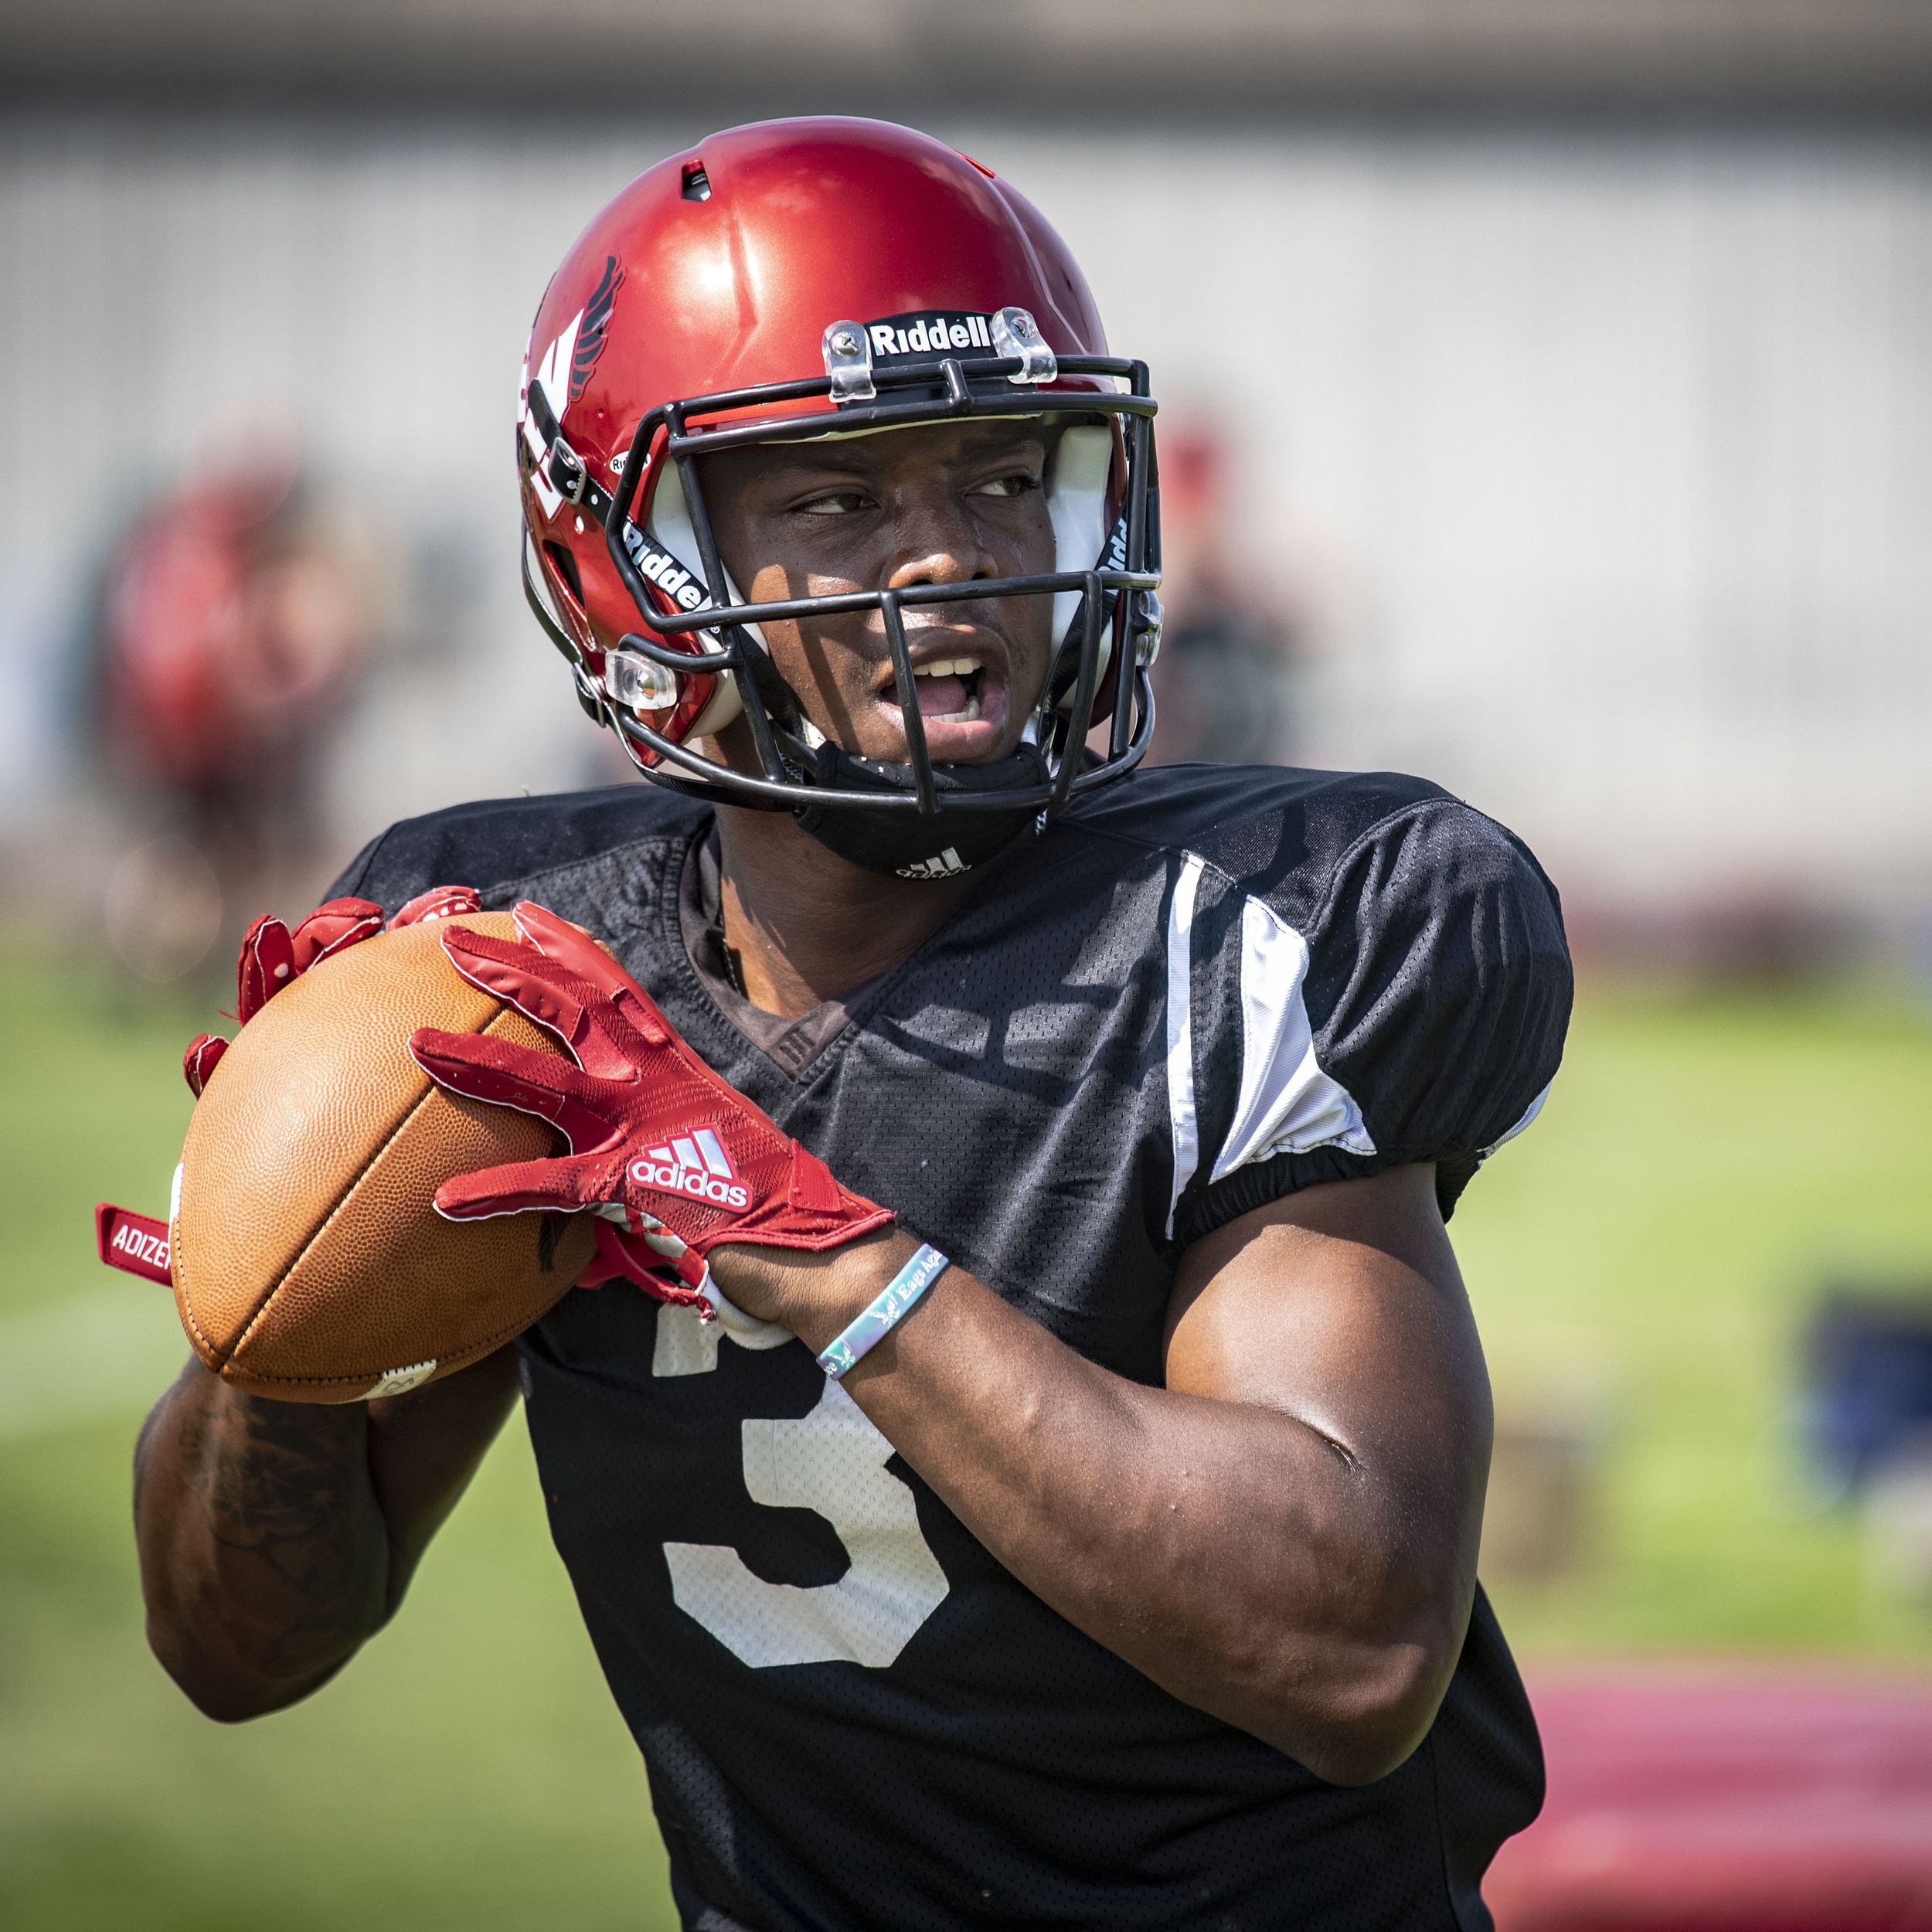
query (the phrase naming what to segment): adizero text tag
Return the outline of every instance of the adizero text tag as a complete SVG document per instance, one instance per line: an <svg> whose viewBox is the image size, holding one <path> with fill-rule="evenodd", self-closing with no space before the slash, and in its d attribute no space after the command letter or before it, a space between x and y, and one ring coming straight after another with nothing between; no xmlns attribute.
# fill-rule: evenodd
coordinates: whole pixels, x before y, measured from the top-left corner
<svg viewBox="0 0 1932 1932"><path fill-rule="evenodd" d="M172 1285L170 1229L167 1223L102 1202L95 1209L99 1257L104 1264L163 1285Z"/></svg>

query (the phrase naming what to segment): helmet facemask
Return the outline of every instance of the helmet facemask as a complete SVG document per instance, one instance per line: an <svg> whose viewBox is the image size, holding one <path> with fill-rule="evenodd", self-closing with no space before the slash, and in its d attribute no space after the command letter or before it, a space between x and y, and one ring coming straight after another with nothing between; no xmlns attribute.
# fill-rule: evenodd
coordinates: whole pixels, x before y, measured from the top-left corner
<svg viewBox="0 0 1932 1932"><path fill-rule="evenodd" d="M1147 675L1158 643L1158 539L1151 400L1144 365L1107 356L1053 356L1022 310L992 318L999 337L986 351L947 349L878 359L850 354L839 343L870 344L859 324L836 322L825 331L826 376L668 402L636 425L615 487L606 495L563 440L539 385L532 384L530 415L547 440L538 463L549 482L600 520L611 562L640 615L594 677L526 551L526 583L539 620L576 667L580 696L653 780L716 801L795 812L802 827L856 863L910 877L940 877L961 872L1003 847L1024 826L1138 764L1152 731L1153 705ZM775 600L747 601L731 580L715 543L697 459L723 449L858 435L977 418L1061 420L1044 481L1056 566L1046 573ZM915 690L904 609L937 603L1051 595L1053 646L1043 688L1018 750L996 763L939 764L930 756ZM904 716L908 759L884 764L826 743L774 665L760 624L876 609L880 613ZM691 743L743 717L760 770L738 771ZM713 694L674 736L664 728L665 707L693 677L715 677ZM1105 723L1107 749L1096 757L1085 750L1088 730Z"/></svg>

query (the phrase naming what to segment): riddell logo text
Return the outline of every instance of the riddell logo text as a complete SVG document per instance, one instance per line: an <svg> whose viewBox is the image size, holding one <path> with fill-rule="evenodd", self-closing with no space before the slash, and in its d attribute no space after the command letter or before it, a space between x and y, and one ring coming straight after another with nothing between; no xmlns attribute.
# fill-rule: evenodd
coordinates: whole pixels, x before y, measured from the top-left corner
<svg viewBox="0 0 1932 1932"><path fill-rule="evenodd" d="M723 1145L713 1129L705 1127L689 1136L678 1136L669 1144L650 1149L629 1166L629 1177L635 1185L679 1193L689 1198L741 1211L750 1205L750 1192L737 1178Z"/></svg>
<svg viewBox="0 0 1932 1932"><path fill-rule="evenodd" d="M117 1226L110 1245L112 1250L126 1254L132 1259L165 1270L171 1267L171 1244L168 1240L144 1233L138 1228L125 1222Z"/></svg>
<svg viewBox="0 0 1932 1932"><path fill-rule="evenodd" d="M655 584L683 611L696 610L707 600L702 583L672 556L650 543L634 524L627 522L623 528L623 540L642 577Z"/></svg>
<svg viewBox="0 0 1932 1932"><path fill-rule="evenodd" d="M927 315L894 317L866 325L873 355L879 359L910 355L940 355L961 349L976 349L991 352L992 349L989 318L983 314L965 311L942 311Z"/></svg>

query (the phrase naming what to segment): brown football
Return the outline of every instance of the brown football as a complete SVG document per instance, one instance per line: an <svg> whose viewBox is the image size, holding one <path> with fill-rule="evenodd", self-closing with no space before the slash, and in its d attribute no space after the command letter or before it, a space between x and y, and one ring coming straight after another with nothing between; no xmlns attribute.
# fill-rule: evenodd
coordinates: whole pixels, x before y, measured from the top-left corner
<svg viewBox="0 0 1932 1932"><path fill-rule="evenodd" d="M534 1117L444 1094L410 1056L406 1041L417 1026L479 1032L556 1051L522 1015L462 979L449 962L434 922L381 934L318 964L274 998L241 1032L214 1070L190 1120L172 1214L173 1280L179 1313L197 1355L230 1383L265 1396L329 1403L399 1392L469 1365L528 1327L566 1292L593 1252L588 1216L535 1213L454 1224L434 1212L435 1189L454 1174L561 1151L553 1129ZM518 937L508 913L464 915L460 923L501 937Z"/></svg>

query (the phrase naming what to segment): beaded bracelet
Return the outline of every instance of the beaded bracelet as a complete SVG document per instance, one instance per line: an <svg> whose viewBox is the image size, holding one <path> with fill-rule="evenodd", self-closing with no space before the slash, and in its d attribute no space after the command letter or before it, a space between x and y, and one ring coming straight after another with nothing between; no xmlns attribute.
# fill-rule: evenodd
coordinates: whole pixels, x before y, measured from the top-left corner
<svg viewBox="0 0 1932 1932"><path fill-rule="evenodd" d="M908 1313L950 1264L948 1257L928 1244L923 1244L878 1296L817 1358L819 1367L832 1379L842 1378Z"/></svg>

